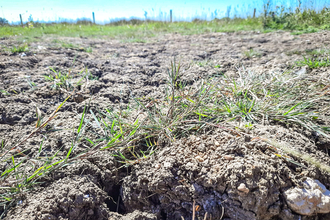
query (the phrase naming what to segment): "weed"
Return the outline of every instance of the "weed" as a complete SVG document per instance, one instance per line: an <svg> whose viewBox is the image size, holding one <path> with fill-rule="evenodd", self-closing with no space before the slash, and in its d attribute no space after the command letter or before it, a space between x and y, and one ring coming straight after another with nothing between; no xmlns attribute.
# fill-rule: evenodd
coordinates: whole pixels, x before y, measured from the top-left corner
<svg viewBox="0 0 330 220"><path fill-rule="evenodd" d="M248 50L250 51L245 51L244 54L245 57L249 59L255 57L261 57L261 53L258 52L252 49Z"/></svg>
<svg viewBox="0 0 330 220"><path fill-rule="evenodd" d="M62 74L59 70L58 72L56 71L52 68L49 68L53 71L54 75L44 76L46 81L50 81L53 82L52 89L64 88L69 91L73 89L73 85L70 83L69 79L71 79L70 73Z"/></svg>
<svg viewBox="0 0 330 220"><path fill-rule="evenodd" d="M61 41L57 39L53 39L52 42L53 43L61 43Z"/></svg>
<svg viewBox="0 0 330 220"><path fill-rule="evenodd" d="M26 44L22 44L24 45L16 46L18 47L14 46L12 47L11 50L12 53L17 53L26 52L28 49L28 45Z"/></svg>
<svg viewBox="0 0 330 220"><path fill-rule="evenodd" d="M299 35L309 33L315 33L319 31L319 29L312 27L310 27L306 29L301 31L295 31L290 34L294 35Z"/></svg>
<svg viewBox="0 0 330 220"><path fill-rule="evenodd" d="M314 50L308 50L304 51L306 52L306 54L314 56L317 55L325 55L330 54L330 50L326 49L316 49Z"/></svg>
<svg viewBox="0 0 330 220"><path fill-rule="evenodd" d="M4 95L10 95L10 93L5 90L1 89L0 88L0 92Z"/></svg>
<svg viewBox="0 0 330 220"><path fill-rule="evenodd" d="M126 110L117 109L105 109L91 112L90 127L94 127L93 132L98 138L94 143L106 141L106 145L101 149L111 149L116 151L115 155L126 165L134 164L148 157L158 149L160 143L174 140L181 137L185 137L197 132L205 126L214 126L224 128L217 124L222 121L242 123L247 129L252 129L254 124L275 123L294 123L327 136L327 128L316 123L316 119L323 118L324 109L318 106L326 105L330 100L320 88L324 88L327 83L325 79L316 80L311 76L297 76L293 73L287 72L280 75L276 74L254 74L250 72L239 73L239 77L229 78L222 76L205 79L192 86L186 86L180 75L180 66L174 62L168 73L167 87L164 92L165 96L161 99L150 99L144 104L143 99L132 97L132 101Z"/></svg>
<svg viewBox="0 0 330 220"><path fill-rule="evenodd" d="M195 61L196 65L200 67L211 66L215 66L212 61L211 61L207 59L199 61Z"/></svg>
<svg viewBox="0 0 330 220"><path fill-rule="evenodd" d="M122 40L123 43L146 43L147 41L143 39L139 38L130 38L128 39Z"/></svg>
<svg viewBox="0 0 330 220"><path fill-rule="evenodd" d="M78 48L78 46L72 43L70 43L62 42L61 45L63 48L74 49L74 48Z"/></svg>
<svg viewBox="0 0 330 220"><path fill-rule="evenodd" d="M330 66L330 62L328 58L326 60L322 59L305 58L305 56L303 61L297 61L296 64L298 66L303 66L307 65L309 68L313 69L315 68L326 67Z"/></svg>
<svg viewBox="0 0 330 220"><path fill-rule="evenodd" d="M297 55L301 55L302 53L302 51L295 50L293 51L286 52L287 57L288 56Z"/></svg>
<svg viewBox="0 0 330 220"><path fill-rule="evenodd" d="M88 47L84 49L86 51L84 52L91 53L92 53L93 50L92 47Z"/></svg>
<svg viewBox="0 0 330 220"><path fill-rule="evenodd" d="M253 129L253 124L250 122L249 122L245 124L244 127L249 129Z"/></svg>
<svg viewBox="0 0 330 220"><path fill-rule="evenodd" d="M26 77L27 82L31 88L31 90L33 90L37 89L37 85L32 81L28 78L30 77Z"/></svg>
<svg viewBox="0 0 330 220"><path fill-rule="evenodd" d="M0 190L0 205L4 207L4 211L0 217L1 219L8 209L10 207L16 204L17 202L22 200L23 194L38 184L40 184L40 179L52 172L62 167L79 159L85 153L77 155L73 158L71 155L78 141L74 142L64 158L59 158L58 151L53 156L48 156L43 149L43 140L41 143L38 152L31 151L31 149L27 149L22 151L17 148L33 136L41 131L52 119L56 117L56 114L68 99L70 96L65 99L49 117L43 123L40 111L37 107L37 113L38 121L35 129L26 137L13 146L7 146L3 139L1 143L0 160L2 164L7 164L3 170L1 170L0 181L1 185Z"/></svg>
<svg viewBox="0 0 330 220"><path fill-rule="evenodd" d="M208 63L208 61L206 60L202 60L204 61L199 61L196 63L199 67L203 67L207 65Z"/></svg>

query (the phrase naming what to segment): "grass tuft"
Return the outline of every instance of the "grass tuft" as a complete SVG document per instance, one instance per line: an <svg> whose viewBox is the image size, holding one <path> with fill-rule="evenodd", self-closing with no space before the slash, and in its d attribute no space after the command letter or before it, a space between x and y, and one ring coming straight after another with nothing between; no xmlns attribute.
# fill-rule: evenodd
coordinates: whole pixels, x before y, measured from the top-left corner
<svg viewBox="0 0 330 220"><path fill-rule="evenodd" d="M326 59L309 58L305 58L305 56L303 61L297 61L296 64L298 66L306 66L306 64L309 68L313 69L322 67L326 67L330 66L330 62L328 58Z"/></svg>
<svg viewBox="0 0 330 220"><path fill-rule="evenodd" d="M22 44L24 45L14 46L9 50L13 53L20 53L28 51L28 45L26 44Z"/></svg>
<svg viewBox="0 0 330 220"><path fill-rule="evenodd" d="M262 54L252 49L248 50L250 51L245 51L244 54L245 57L249 59L255 57L261 57L262 55Z"/></svg>
<svg viewBox="0 0 330 220"><path fill-rule="evenodd" d="M93 51L92 47L88 47L83 50L88 53L92 53Z"/></svg>

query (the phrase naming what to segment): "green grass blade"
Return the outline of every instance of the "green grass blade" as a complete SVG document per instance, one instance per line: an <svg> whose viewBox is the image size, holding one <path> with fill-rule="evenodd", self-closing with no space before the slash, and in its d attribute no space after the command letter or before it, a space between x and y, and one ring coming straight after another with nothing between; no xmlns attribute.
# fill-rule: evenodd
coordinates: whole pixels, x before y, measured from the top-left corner
<svg viewBox="0 0 330 220"><path fill-rule="evenodd" d="M81 130L84 120L85 113L86 107L86 105L85 105L82 115L81 119L77 132L79 134Z"/></svg>

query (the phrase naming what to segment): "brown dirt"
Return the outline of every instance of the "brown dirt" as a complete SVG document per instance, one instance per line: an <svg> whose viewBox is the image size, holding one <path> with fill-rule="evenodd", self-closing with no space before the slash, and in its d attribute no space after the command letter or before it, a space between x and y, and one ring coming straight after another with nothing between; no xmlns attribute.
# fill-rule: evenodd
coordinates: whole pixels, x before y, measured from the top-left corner
<svg viewBox="0 0 330 220"><path fill-rule="evenodd" d="M35 191L26 193L16 207L11 208L5 219L182 219L191 219L193 200L199 206L196 219L202 219L205 213L211 214L213 219L245 219L330 219L330 215L300 216L289 209L282 194L284 190L300 184L307 176L319 180L329 189L330 185L330 175L312 166L305 169L276 157L265 143L246 137L238 137L225 131L210 129L201 135L179 140L161 149L152 157L126 170L107 152L100 152L80 162L58 171L44 179L45 183L35 189ZM222 73L234 76L239 68L257 72L274 71L281 72L285 71L308 50L328 48L330 41L330 32L325 32L293 36L289 33L279 32L265 34L250 32L244 33L222 33L187 36L169 35L156 39L151 39L146 43L123 43L113 40L105 40L74 38L62 38L63 41L72 42L80 47L93 46L93 53L87 53L79 49L57 48L50 38L29 45L30 52L15 54L0 52L0 88L8 91L10 95L0 94L0 136L9 145L16 142L34 129L36 121L35 109L37 105L44 115L50 115L63 100L69 95L65 92L51 89L43 76L51 73L49 66L64 73L70 70L76 74L86 67L97 80L89 80L88 84L82 86L78 94L67 101L49 127L64 129L44 136L39 134L20 146L20 151L29 148L37 152L40 143L44 138L43 153L53 154L60 149L59 156L64 156L71 146L71 141L75 134L72 130L72 126L77 127L84 107L92 96L91 107L117 106L120 101L124 105L129 102L130 92L136 97L160 97L167 76L165 71L174 55L181 61L185 80L192 83L204 77ZM329 164L330 160L327 150L330 146L327 140L318 140L309 132L303 129L277 126L256 126L250 133L251 137L263 136L287 143L305 153L316 157L325 164ZM14 38L0 40L0 44L10 47L17 44ZM250 58L245 57L244 52L252 48L261 55ZM315 70L306 69L308 73L329 72L328 67ZM237 190L242 182L249 190L248 195ZM35 90L31 90L26 78L38 85ZM86 148L82 143L77 149L77 153ZM5 169L6 164L0 164L1 171ZM294 159L304 164L298 157Z"/></svg>

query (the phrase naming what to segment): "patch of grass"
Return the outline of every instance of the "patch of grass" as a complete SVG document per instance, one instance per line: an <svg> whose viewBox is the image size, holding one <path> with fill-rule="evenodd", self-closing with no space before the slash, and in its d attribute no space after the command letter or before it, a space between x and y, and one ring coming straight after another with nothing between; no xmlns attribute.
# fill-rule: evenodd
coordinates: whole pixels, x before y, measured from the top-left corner
<svg viewBox="0 0 330 220"><path fill-rule="evenodd" d="M299 55L306 54L311 56L315 56L326 55L330 54L330 50L328 49L312 49L314 50L307 49L309 50L301 51L297 50L286 52L286 55L291 56L295 54L295 55Z"/></svg>
<svg viewBox="0 0 330 220"><path fill-rule="evenodd" d="M293 30L292 35L298 35L306 33L313 33L322 30L329 29L329 18L330 12L325 4L323 10L317 10L312 3L310 5L306 5L302 8L300 4L294 11L292 8L288 8L283 5L279 7L274 4L272 8L270 4L266 5L265 12L266 16L263 20L263 25L265 29L289 30Z"/></svg>
<svg viewBox="0 0 330 220"><path fill-rule="evenodd" d="M92 47L88 47L84 49L86 51L84 52L90 53L94 52L93 51Z"/></svg>
<svg viewBox="0 0 330 220"><path fill-rule="evenodd" d="M10 93L5 90L1 89L0 88L0 92L4 95L10 95Z"/></svg>
<svg viewBox="0 0 330 220"><path fill-rule="evenodd" d="M58 44L56 43L61 43L61 41L57 39L54 39L50 42L54 43Z"/></svg>
<svg viewBox="0 0 330 220"><path fill-rule="evenodd" d="M286 52L287 57L288 56L296 55L300 55L304 52L301 51L296 50L292 51Z"/></svg>
<svg viewBox="0 0 330 220"><path fill-rule="evenodd" d="M48 76L44 76L46 81L54 82L53 83L53 85L51 86L53 89L64 88L69 91L73 89L73 85L71 84L69 80L71 79L70 73L62 74L59 70L58 72L56 71L52 68L50 68L53 72L55 74L51 74Z"/></svg>
<svg viewBox="0 0 330 220"><path fill-rule="evenodd" d="M244 54L245 57L249 59L255 57L261 57L262 55L262 54L252 49L248 50L250 51L245 51Z"/></svg>
<svg viewBox="0 0 330 220"><path fill-rule="evenodd" d="M31 88L31 90L33 90L37 89L37 85L32 81L28 78L30 77L26 77L27 82Z"/></svg>
<svg viewBox="0 0 330 220"><path fill-rule="evenodd" d="M51 42L55 44L60 47L71 49L78 49L79 47L79 46L70 42L62 41L57 39L53 39ZM85 50L84 48L83 50Z"/></svg>
<svg viewBox="0 0 330 220"><path fill-rule="evenodd" d="M51 87L52 88L56 90L58 90L65 89L67 92L72 91L78 86L82 85L82 81L87 78L87 79L92 80L98 79L98 77L93 77L87 69L82 70L80 73L74 74L73 74L70 69L69 72L65 74L61 73L60 71L56 71L52 68L50 68L53 72L53 74L48 75L44 75L45 80L48 81L52 82ZM77 77L79 76L81 77L78 81Z"/></svg>
<svg viewBox="0 0 330 220"><path fill-rule="evenodd" d="M121 41L124 43L144 43L148 42L144 39L138 38L128 38L130 39L125 39Z"/></svg>
<svg viewBox="0 0 330 220"><path fill-rule="evenodd" d="M308 29L304 29L300 31L295 31L290 34L294 35L298 35L310 33L315 33L319 31L319 30L318 28L310 27L306 28Z"/></svg>
<svg viewBox="0 0 330 220"><path fill-rule="evenodd" d="M73 49L78 48L78 46L72 43L64 42L62 42L61 45L63 48Z"/></svg>
<svg viewBox="0 0 330 220"><path fill-rule="evenodd" d="M200 131L204 126L219 127L229 130L218 123L221 122L235 122L248 129L252 129L254 124L275 123L281 122L289 124L294 123L329 137L328 128L322 126L316 122L323 117L326 108L320 106L329 106L330 97L321 89L326 88L327 83L326 79L316 79L311 76L297 76L293 73L288 72L281 74L256 74L249 72L241 73L239 77L232 77L228 78L224 76L216 77L203 80L191 86L186 86L180 75L180 66L174 63L169 72L169 80L162 99L152 99L145 100L133 97L131 104L124 110L120 109L109 109L93 111L89 128L94 126L93 133L98 139L92 142L95 144L104 143L103 149L111 149L116 151L115 155L127 166L138 162L148 157L156 151L162 143L191 135Z"/></svg>
<svg viewBox="0 0 330 220"><path fill-rule="evenodd" d="M197 66L202 67L209 66L207 65L212 65L210 61L206 59L207 60L197 61L196 62Z"/></svg>
<svg viewBox="0 0 330 220"><path fill-rule="evenodd" d="M306 54L314 56L315 55L325 55L330 54L330 50L328 49L316 49L314 50L308 50L304 51L306 52Z"/></svg>
<svg viewBox="0 0 330 220"><path fill-rule="evenodd" d="M0 181L1 185L0 190L0 205L4 210L0 217L1 218L5 215L9 208L14 206L19 203L24 199L24 194L35 186L41 183L41 179L48 175L50 173L80 159L85 153L72 156L72 152L73 152L78 143L77 139L72 142L72 147L69 149L64 157L60 157L58 154L62 149L58 150L55 154L49 155L44 149L42 141L37 152L29 149L20 150L19 146L44 129L46 125L50 123L53 118L55 118L57 113L70 96L68 96L47 119L43 121L40 110L37 107L37 116L38 118L36 128L28 135L20 140L16 145L11 146L4 140L1 141L0 161L1 167ZM44 134L48 133L44 130Z"/></svg>
<svg viewBox="0 0 330 220"><path fill-rule="evenodd" d="M33 29L22 28L19 26L1 26L0 31L3 36L18 36L17 39L23 41L29 39L29 42L41 37L50 36L77 37L101 37L103 36L108 38L117 39L127 42L136 42L145 43L146 39L157 36L161 34L172 33L176 33L186 35L205 33L225 32L256 30L262 30L262 25L259 19L249 19L249 20L237 18L229 21L222 19L216 19L212 21L186 22L177 22L171 23L151 21L145 22L141 22L134 24L129 22L121 25L120 23L101 26L102 25L78 24L51 24L35 25Z"/></svg>
<svg viewBox="0 0 330 220"><path fill-rule="evenodd" d="M14 46L9 50L13 53L20 53L28 51L28 45L26 44L22 44L24 45Z"/></svg>
<svg viewBox="0 0 330 220"><path fill-rule="evenodd" d="M309 68L313 69L315 68L326 67L330 66L330 62L328 58L326 59L310 58L305 58L305 56L303 61L297 61L296 64L298 66L306 66L306 64Z"/></svg>

